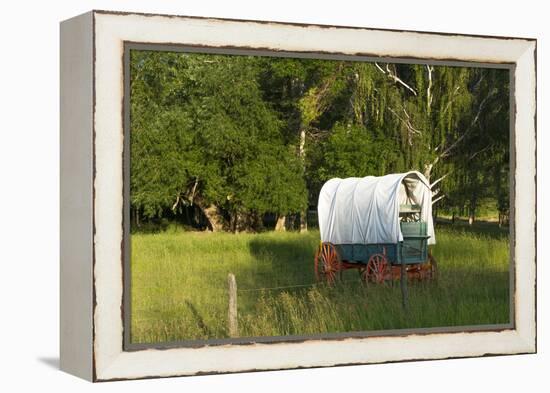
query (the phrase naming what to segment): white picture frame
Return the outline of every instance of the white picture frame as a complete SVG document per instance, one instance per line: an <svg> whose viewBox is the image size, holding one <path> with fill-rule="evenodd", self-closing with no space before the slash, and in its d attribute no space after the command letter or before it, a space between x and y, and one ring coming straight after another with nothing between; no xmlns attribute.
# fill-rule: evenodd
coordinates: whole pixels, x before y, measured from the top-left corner
<svg viewBox="0 0 550 393"><path fill-rule="evenodd" d="M178 16L92 11L61 23L61 321L61 369L91 381L98 381L298 368L527 353L536 351L536 39L491 37L347 27L307 25ZM511 213L513 253L513 322L506 328L460 331L424 331L372 336L353 336L330 339L313 338L294 342L225 343L213 345L161 348L125 348L124 309L124 161L124 55L126 43L211 48L218 50L253 50L300 53L312 56L326 54L413 61L466 62L509 66L513 71L513 96L515 112L512 117L512 172Z"/></svg>

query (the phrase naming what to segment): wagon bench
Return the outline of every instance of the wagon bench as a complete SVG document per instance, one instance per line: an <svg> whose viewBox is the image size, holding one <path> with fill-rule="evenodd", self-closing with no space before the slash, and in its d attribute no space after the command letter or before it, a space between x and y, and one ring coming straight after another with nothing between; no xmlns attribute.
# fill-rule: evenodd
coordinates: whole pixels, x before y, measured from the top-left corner
<svg viewBox="0 0 550 393"><path fill-rule="evenodd" d="M318 280L334 283L345 269L358 269L363 282L382 282L399 278L432 279L436 274L436 263L427 246L435 244L435 237L432 216L432 192L428 181L421 173L413 171L405 173L394 174L378 177L370 176L362 178L331 179L324 184L320 192L318 204L318 213L321 242L315 256L315 273Z"/></svg>

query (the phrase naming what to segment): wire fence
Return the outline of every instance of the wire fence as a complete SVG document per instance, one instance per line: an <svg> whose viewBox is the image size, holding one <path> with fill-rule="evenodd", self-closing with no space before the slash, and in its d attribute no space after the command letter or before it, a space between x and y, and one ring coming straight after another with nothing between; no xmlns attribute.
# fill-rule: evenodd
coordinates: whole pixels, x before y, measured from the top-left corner
<svg viewBox="0 0 550 393"><path fill-rule="evenodd" d="M268 290L279 290L295 288L311 287L318 286L326 286L327 284L323 282L313 282L315 283L304 284L300 284L284 286L269 287L253 288L237 289L237 292L252 292ZM350 283L348 282L360 283L360 280L339 280L338 283Z"/></svg>

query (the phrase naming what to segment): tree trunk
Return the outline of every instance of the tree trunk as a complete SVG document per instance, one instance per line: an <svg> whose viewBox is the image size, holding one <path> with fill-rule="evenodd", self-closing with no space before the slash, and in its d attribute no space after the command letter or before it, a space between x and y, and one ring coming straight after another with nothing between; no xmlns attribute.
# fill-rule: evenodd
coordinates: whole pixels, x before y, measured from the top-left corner
<svg viewBox="0 0 550 393"><path fill-rule="evenodd" d="M251 220L251 226L253 230L258 232L263 230L264 228L263 219L263 215L259 214L255 211L252 215Z"/></svg>
<svg viewBox="0 0 550 393"><path fill-rule="evenodd" d="M302 163L303 174L305 172L305 151L306 135L306 131L303 127L300 131L299 154L300 159ZM300 232L307 232L307 206L300 214Z"/></svg>
<svg viewBox="0 0 550 393"><path fill-rule="evenodd" d="M136 227L138 227L139 229L140 225L139 211L138 209L134 209L135 217L135 221Z"/></svg>
<svg viewBox="0 0 550 393"><path fill-rule="evenodd" d="M287 216L286 224L286 228L289 230L294 230L295 228L295 226L296 214L291 214L288 218Z"/></svg>
<svg viewBox="0 0 550 393"><path fill-rule="evenodd" d="M214 204L212 204L205 208L199 206L203 212L209 223L209 226L212 232L218 232L223 230L223 218L218 209Z"/></svg>
<svg viewBox="0 0 550 393"><path fill-rule="evenodd" d="M305 159L305 149L306 135L306 131L303 127L300 131L299 150L298 154L299 154L300 159L303 160Z"/></svg>
<svg viewBox="0 0 550 393"><path fill-rule="evenodd" d="M430 180L431 173L433 166L433 164L431 163L424 165L424 174L423 172L424 177L428 180L428 183Z"/></svg>
<svg viewBox="0 0 550 393"><path fill-rule="evenodd" d="M300 212L300 233L307 232L308 228L307 227L307 208Z"/></svg>
<svg viewBox="0 0 550 393"><path fill-rule="evenodd" d="M191 218L190 214L189 213L189 208L187 207L186 206L184 210L185 214L185 220L186 224L191 225L193 224Z"/></svg>
<svg viewBox="0 0 550 393"><path fill-rule="evenodd" d="M499 226L500 228L506 225L509 225L509 216L507 211L499 211Z"/></svg>
<svg viewBox="0 0 550 393"><path fill-rule="evenodd" d="M476 199L477 199L474 195L474 197L470 202L469 213L469 217L468 221L469 225L473 225L475 221L476 203L477 202Z"/></svg>
<svg viewBox="0 0 550 393"><path fill-rule="evenodd" d="M277 218L276 224L275 227L275 231L281 231L279 232L286 231L286 215L279 215Z"/></svg>
<svg viewBox="0 0 550 393"><path fill-rule="evenodd" d="M233 233L245 232L250 231L253 226L254 219L251 215L237 211L235 211L231 218L232 225L231 223L231 229Z"/></svg>
<svg viewBox="0 0 550 393"><path fill-rule="evenodd" d="M431 91L433 85L432 74L434 69L433 66L427 65L426 65L428 73L428 85L426 93L427 93L427 111L429 115L431 112L431 106L433 98Z"/></svg>

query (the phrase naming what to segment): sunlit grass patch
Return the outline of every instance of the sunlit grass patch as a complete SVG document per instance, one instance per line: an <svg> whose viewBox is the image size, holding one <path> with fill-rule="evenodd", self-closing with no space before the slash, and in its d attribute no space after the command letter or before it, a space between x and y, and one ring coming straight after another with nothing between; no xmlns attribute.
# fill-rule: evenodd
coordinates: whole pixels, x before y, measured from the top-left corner
<svg viewBox="0 0 550 393"><path fill-rule="evenodd" d="M281 233L240 234L173 231L153 234L133 234L131 266L132 342L147 343L228 337L227 324L227 274L232 273L237 277L238 292L239 332L241 336L278 336L373 330L508 323L509 316L509 244L506 232L498 229L473 230L463 227L437 227L437 245L432 248L437 259L440 273L438 281L409 284L410 306L408 313L403 311L399 285L362 285L355 270L344 273L344 282L331 287L320 285L290 288L277 288L315 283L312 260L320 238L317 230L302 234L293 232Z"/></svg>

